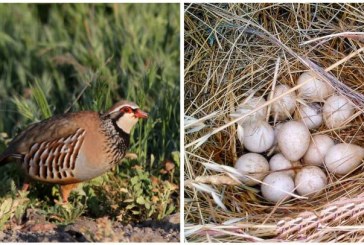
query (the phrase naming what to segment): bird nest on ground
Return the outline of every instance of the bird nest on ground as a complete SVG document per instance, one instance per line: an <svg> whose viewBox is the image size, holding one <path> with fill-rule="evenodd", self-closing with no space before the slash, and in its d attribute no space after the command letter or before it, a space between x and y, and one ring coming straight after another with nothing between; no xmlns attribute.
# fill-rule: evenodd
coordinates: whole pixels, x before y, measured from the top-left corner
<svg viewBox="0 0 364 245"><path fill-rule="evenodd" d="M238 158L248 151L240 141L238 122L241 118L231 117L238 105L256 96L267 101L264 105L253 108L252 114L264 107L268 108L265 120L271 125L277 124L270 111L275 100L272 96L275 87L284 84L292 89L288 92L298 94L299 86L296 81L303 72L309 71L334 89L336 94L344 96L356 110L340 127L329 128L324 124L310 131L311 135L326 134L336 143L349 143L363 146L364 140L363 126L364 84L364 36L363 20L364 4L222 4L185 4L185 171L185 236L188 241L201 242L248 242L266 240L275 241L358 242L364 239L364 198L361 194L364 186L362 161L346 175L336 175L329 171L325 165L319 167L327 175L327 183L321 191L308 196L291 193L290 198L277 203L268 202L262 195L260 185L246 186L233 167ZM296 109L306 101L297 95ZM293 170L298 171L304 167L302 160ZM261 153L268 160L271 152ZM287 120L295 119L293 112Z"/></svg>

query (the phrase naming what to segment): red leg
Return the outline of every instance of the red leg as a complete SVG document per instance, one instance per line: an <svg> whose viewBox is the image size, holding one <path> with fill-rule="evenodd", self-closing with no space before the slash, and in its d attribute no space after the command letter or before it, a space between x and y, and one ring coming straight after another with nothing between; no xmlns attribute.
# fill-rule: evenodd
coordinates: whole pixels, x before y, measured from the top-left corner
<svg viewBox="0 0 364 245"><path fill-rule="evenodd" d="M68 203L68 198L70 194L70 193L73 189L77 187L78 183L73 184L61 185L60 186L60 192L62 197L63 203Z"/></svg>
<svg viewBox="0 0 364 245"><path fill-rule="evenodd" d="M24 182L22 187L22 191L28 191L29 187L30 187L30 183L28 182Z"/></svg>

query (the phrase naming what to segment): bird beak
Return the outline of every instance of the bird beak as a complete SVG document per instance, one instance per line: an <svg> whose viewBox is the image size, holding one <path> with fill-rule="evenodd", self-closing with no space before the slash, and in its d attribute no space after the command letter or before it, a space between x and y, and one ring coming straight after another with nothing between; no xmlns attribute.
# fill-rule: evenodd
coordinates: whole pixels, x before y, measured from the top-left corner
<svg viewBox="0 0 364 245"><path fill-rule="evenodd" d="M140 118L144 119L148 118L148 114L145 112L139 109L137 109L134 114L136 118Z"/></svg>

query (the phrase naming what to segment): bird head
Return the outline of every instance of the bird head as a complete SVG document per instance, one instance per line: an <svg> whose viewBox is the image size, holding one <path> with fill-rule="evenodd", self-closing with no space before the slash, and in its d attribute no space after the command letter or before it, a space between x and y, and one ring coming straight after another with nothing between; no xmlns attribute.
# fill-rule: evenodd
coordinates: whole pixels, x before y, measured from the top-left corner
<svg viewBox="0 0 364 245"><path fill-rule="evenodd" d="M143 119L148 118L148 114L140 109L139 106L132 102L126 101L124 100L119 102L110 108L105 114L106 114L114 121L117 126L125 132L129 134L131 130L138 121L139 119Z"/></svg>

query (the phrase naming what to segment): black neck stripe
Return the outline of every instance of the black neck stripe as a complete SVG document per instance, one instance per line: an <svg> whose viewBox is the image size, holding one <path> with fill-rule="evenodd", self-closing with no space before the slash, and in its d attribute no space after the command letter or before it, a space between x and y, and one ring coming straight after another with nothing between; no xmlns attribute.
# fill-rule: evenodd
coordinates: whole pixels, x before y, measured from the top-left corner
<svg viewBox="0 0 364 245"><path fill-rule="evenodd" d="M121 116L118 116L117 119L111 119L111 121L116 131L117 131L121 138L125 139L127 147L128 145L129 147L130 138L130 134L127 133L121 128L117 125L117 120L120 119Z"/></svg>

